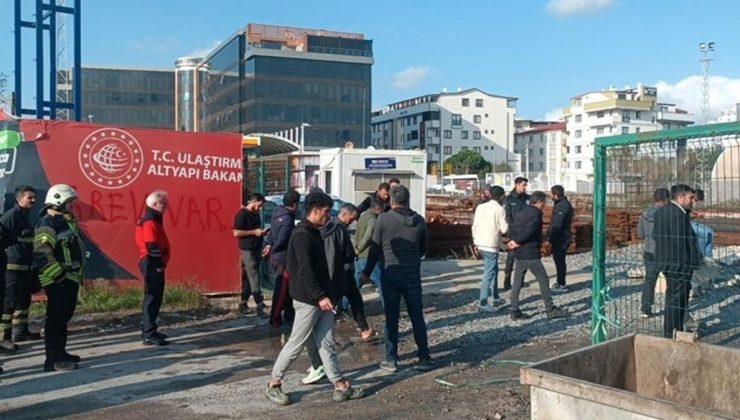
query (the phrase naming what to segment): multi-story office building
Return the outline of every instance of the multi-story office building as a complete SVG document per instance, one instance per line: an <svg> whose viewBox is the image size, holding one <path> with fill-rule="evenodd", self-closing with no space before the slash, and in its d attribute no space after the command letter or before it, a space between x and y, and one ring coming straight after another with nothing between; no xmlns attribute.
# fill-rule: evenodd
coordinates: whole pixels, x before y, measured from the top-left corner
<svg viewBox="0 0 740 420"><path fill-rule="evenodd" d="M439 162L462 150L473 150L493 164L516 161L513 146L514 124L517 98L493 95L474 88L451 93L444 92L410 99L391 104L383 109L373 113L371 144L375 147L387 149L415 149L426 150L430 165L437 166Z"/></svg>
<svg viewBox="0 0 740 420"><path fill-rule="evenodd" d="M671 129L684 127L694 122L693 115L679 109L673 104L658 103L657 98L658 93L655 87L638 86L637 88L621 90L611 89L606 91L586 93L572 98L570 107L563 110L568 136L567 159L567 172L566 189L590 191L593 179L594 142L597 137L621 134L637 133L665 129Z"/></svg>
<svg viewBox="0 0 740 420"><path fill-rule="evenodd" d="M208 76L204 83L201 131L229 131L245 133L270 133L304 126L306 150L342 146L350 140L357 146L370 145L371 68L373 63L372 42L361 34L263 25L249 24L219 46L205 58L201 66L206 66Z"/></svg>
<svg viewBox="0 0 740 420"><path fill-rule="evenodd" d="M565 122L543 124L534 121L528 128L515 134L514 149L521 157L521 165L519 169L529 177L542 176L544 184L549 185L563 184L567 163L566 157L568 136Z"/></svg>
<svg viewBox="0 0 740 420"><path fill-rule="evenodd" d="M175 127L175 109L174 105L175 73L170 70L131 69L98 67L82 67L82 116L91 123L151 128L171 129ZM58 86L60 90L71 89L71 84Z"/></svg>

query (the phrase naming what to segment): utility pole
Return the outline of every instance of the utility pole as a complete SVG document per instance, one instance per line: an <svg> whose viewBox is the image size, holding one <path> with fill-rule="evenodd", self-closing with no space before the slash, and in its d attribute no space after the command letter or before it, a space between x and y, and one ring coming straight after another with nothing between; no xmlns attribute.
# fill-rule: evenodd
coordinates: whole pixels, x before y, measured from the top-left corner
<svg viewBox="0 0 740 420"><path fill-rule="evenodd" d="M703 75L703 81L701 93L702 93L701 111L702 121L705 125L709 122L710 114L710 91L709 68L710 63L714 60L715 42L701 42L699 45L699 49L703 56L699 61L702 63Z"/></svg>

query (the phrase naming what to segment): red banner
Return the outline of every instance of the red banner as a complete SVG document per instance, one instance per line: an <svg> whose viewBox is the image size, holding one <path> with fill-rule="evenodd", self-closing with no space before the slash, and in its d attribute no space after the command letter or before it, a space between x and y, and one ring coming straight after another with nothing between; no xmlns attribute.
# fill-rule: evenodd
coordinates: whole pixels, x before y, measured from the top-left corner
<svg viewBox="0 0 740 420"><path fill-rule="evenodd" d="M157 189L166 190L169 196L169 209L164 218L166 230L172 245L172 256L168 269L168 281L197 284L206 293L234 292L240 289L239 262L236 242L232 235L233 217L241 203L242 179L241 136L237 134L208 134L131 128L123 128L55 121L23 121L21 126L25 141L32 143L48 184L66 183L74 187L80 196L77 210L83 233L94 251L90 256L107 262L90 261L89 278L141 278L137 265L137 251L134 244L134 231L137 220L142 214L147 194ZM18 164L28 163L21 173L29 173L33 159L24 160L21 153ZM15 183L25 182L21 174L14 174ZM38 172L32 178L38 179Z"/></svg>

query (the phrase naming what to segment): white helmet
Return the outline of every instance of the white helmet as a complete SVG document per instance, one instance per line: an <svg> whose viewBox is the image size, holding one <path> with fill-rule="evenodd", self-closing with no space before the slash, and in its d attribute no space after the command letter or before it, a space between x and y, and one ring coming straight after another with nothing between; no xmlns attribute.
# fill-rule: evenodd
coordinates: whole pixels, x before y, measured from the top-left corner
<svg viewBox="0 0 740 420"><path fill-rule="evenodd" d="M62 208L64 204L68 202L78 198L78 194L76 192L71 186L64 184L58 184L49 188L46 197L45 204Z"/></svg>

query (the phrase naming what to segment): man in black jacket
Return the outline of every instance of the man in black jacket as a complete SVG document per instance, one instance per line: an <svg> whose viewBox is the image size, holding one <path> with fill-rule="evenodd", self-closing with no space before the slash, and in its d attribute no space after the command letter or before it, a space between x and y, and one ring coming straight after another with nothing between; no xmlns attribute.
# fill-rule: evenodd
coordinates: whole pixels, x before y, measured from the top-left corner
<svg viewBox="0 0 740 420"><path fill-rule="evenodd" d="M283 197L283 205L276 208L272 214L269 233L267 239L268 245L264 251L264 255L270 255L270 262L276 274L270 316L270 323L273 328L278 328L285 322L292 323L295 315L292 300L289 294L289 277L286 269L287 261L287 251L288 243L295 225L295 213L300 200L300 194L296 191L289 191ZM285 317L281 316L284 311Z"/></svg>
<svg viewBox="0 0 740 420"><path fill-rule="evenodd" d="M539 285L549 319L560 318L567 316L567 312L554 305L550 293L547 273L541 261L541 254L543 219L542 209L544 208L546 200L546 194L540 191L536 191L531 195L529 205L517 213L512 225L509 230L509 240L508 247L516 262L516 266L511 296L511 320L525 319L530 317L519 310L519 294L526 270L530 270L534 275Z"/></svg>
<svg viewBox="0 0 740 420"><path fill-rule="evenodd" d="M552 287L552 292L567 292L566 281L566 275L567 271L566 258L567 251L571 243L571 227L573 216L573 208L565 195L564 187L560 185L551 186L551 196L554 202L549 233L549 241L551 246L553 258L556 267L557 277L556 283Z"/></svg>
<svg viewBox="0 0 740 420"><path fill-rule="evenodd" d="M322 238L319 229L329 221L333 200L326 194L317 192L308 194L305 200L306 216L294 229L288 245L287 266L291 295L294 300L296 315L290 337L279 354L272 371L272 377L266 390L266 395L271 402L280 405L286 405L291 402L281 388L283 378L293 361L297 358L308 341L313 339L313 344L317 347L327 376L334 385L333 399L338 402L364 397L363 389L352 387L349 381L343 378L336 354L334 307L339 296L339 292L330 277Z"/></svg>
<svg viewBox="0 0 740 420"><path fill-rule="evenodd" d="M370 208L370 204L371 200L375 199L379 201L383 204L383 212L387 212L391 209L390 200L390 192L391 188L389 183L384 182L379 184L377 189L375 193L371 196L366 197L357 207L358 213L361 214Z"/></svg>
<svg viewBox="0 0 740 420"><path fill-rule="evenodd" d="M515 186L505 200L503 205L506 212L506 220L511 227L515 218L518 213L527 207L529 203L530 197L527 193L528 183L528 179L523 177L517 177L515 180ZM503 291L507 291L511 289L511 277L514 267L514 259L509 251L506 259L504 277ZM528 287L523 282L522 287Z"/></svg>
<svg viewBox="0 0 740 420"><path fill-rule="evenodd" d="M426 371L433 369L435 365L430 356L426 326L423 314L422 292L420 266L422 257L426 254L427 228L424 218L409 208L410 194L405 186L399 185L391 191L392 210L379 216L375 222L372 241L367 264L363 271L363 281L368 281L376 262L381 264L381 280L386 320L385 327L385 358L380 364L381 369L391 372L397 371L398 349L398 334L401 296L404 300L412 326L414 339L418 348L418 362L415 369Z"/></svg>
<svg viewBox="0 0 740 420"><path fill-rule="evenodd" d="M655 212L653 231L653 237L655 241L655 264L658 272L663 272L667 282L664 327L664 336L668 338L672 337L675 330L683 331L684 325L684 315L687 309L692 277L694 269L699 266L702 260L688 212L693 206L694 191L687 185L679 184L671 187L671 202Z"/></svg>

